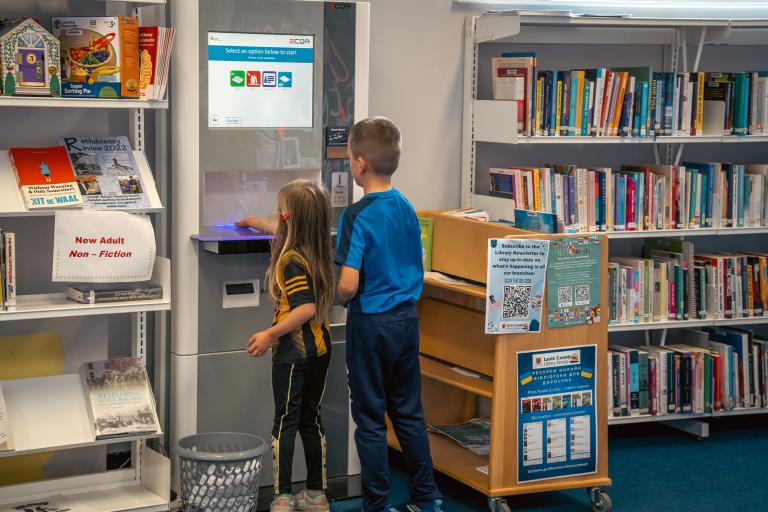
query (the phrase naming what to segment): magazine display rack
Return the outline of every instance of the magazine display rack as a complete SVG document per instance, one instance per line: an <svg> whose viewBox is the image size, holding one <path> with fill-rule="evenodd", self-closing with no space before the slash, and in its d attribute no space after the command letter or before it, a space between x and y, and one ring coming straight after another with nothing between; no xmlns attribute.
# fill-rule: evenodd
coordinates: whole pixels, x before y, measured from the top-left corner
<svg viewBox="0 0 768 512"><path fill-rule="evenodd" d="M164 436L160 429L155 433L96 440L86 407L86 398L80 374L69 374L0 381L4 393L15 450L0 454L9 463L15 456L130 442L130 462L125 468L66 477L45 479L0 486L0 507L32 501L51 500L72 510L167 512L170 506L170 459L146 446L146 440ZM164 214L164 165L160 163L155 175L146 154L145 136L149 123L145 109L168 110L168 101L34 97L0 97L0 109L12 108L13 115L39 108L52 113L49 109L74 109L81 133L105 130L129 135L135 158L144 179L150 207L133 212L143 214ZM62 293L18 295L16 311L0 311L0 327L4 322L102 315L131 314L131 355L146 363L148 341L153 334L147 312L171 310L171 272L169 259L157 256L151 278L163 286L163 299L157 300L92 304L79 304L69 300ZM53 211L26 212L7 152L7 145L20 146L19 141L35 147L38 139L45 139L49 146L61 133L72 130L74 124L56 125L69 117L63 113L51 116L47 127L35 126L32 115L29 122L20 126L22 138L9 129L5 134L14 144L4 143L4 150L0 152L0 220L12 221L11 217L25 218L24 225L50 222ZM135 0L129 1L91 2L91 13L117 12L142 18L142 7L162 6L167 0ZM158 254L164 254L164 217L160 215L155 220ZM164 317L157 316L155 343L162 343ZM155 116L156 137L161 141L164 134L163 115ZM161 162L167 153L165 147L154 147L155 162ZM143 13L161 23L164 16L160 9ZM33 2L24 2L31 16L40 7ZM33 257L21 251L16 253L19 259ZM86 340L86 342L107 344L107 340ZM121 130L114 120L126 120ZM123 108L128 114L110 113ZM43 273L38 277L41 281L50 278ZM158 411L164 407L159 400Z"/></svg>
<svg viewBox="0 0 768 512"><path fill-rule="evenodd" d="M459 423L478 416L478 396L491 401L491 432L489 456L481 456L438 434L429 433L433 462L437 470L488 496L492 512L510 510L503 496L579 488L588 489L592 500L596 510L610 510L610 499L602 489L612 484L608 476L606 372L599 370L607 366L607 322L550 330L543 320L540 333L485 335L486 274L488 238L551 239L568 235L540 235L499 224L478 222L440 213L428 213L434 220L432 251L432 270L478 283L474 285L463 285L427 278L419 305L421 346L422 398L427 423ZM518 483L518 428L519 414L517 390L518 375L517 352L553 349L578 345L596 345L596 379L595 384L597 465L595 474L548 479L532 482ZM601 239L600 269L603 276L607 267L607 239ZM607 296L607 280L602 278L600 294L602 304ZM390 446L399 448L392 429L388 433ZM471 372L456 372L457 367Z"/></svg>
<svg viewBox="0 0 768 512"><path fill-rule="evenodd" d="M488 167L540 166L545 164L578 162L580 166L612 166L617 163L635 164L651 162L676 164L684 160L698 161L702 153L707 161L762 161L759 153L768 141L767 135L727 136L655 136L645 137L521 136L517 130L517 101L494 101L490 93L491 55L498 56L503 52L536 52L538 68L563 70L615 65L653 66L654 70L685 72L698 71L736 71L761 67L758 56L764 47L768 20L634 18L627 16L580 16L562 12L529 11L511 12L467 16L465 30L464 92L461 201L462 207L486 209L493 218L511 218L511 201L489 195L477 184L487 177ZM764 250L768 236L768 226L737 228L715 228L608 232L604 235L611 240L611 255L637 255L631 241L651 237L698 237L713 251L728 251L733 245L748 246L751 251ZM648 344L652 332L660 332L663 345L667 330L709 326L734 326L768 324L768 316L747 318L668 321L607 326L608 332L643 331ZM609 419L609 424L696 419L697 415L672 414ZM707 424L694 421L677 421L671 425L701 437L707 437ZM704 417L768 413L768 409L755 408L697 416ZM715 248L715 237L724 236L727 242ZM681 159L686 146L689 156Z"/></svg>

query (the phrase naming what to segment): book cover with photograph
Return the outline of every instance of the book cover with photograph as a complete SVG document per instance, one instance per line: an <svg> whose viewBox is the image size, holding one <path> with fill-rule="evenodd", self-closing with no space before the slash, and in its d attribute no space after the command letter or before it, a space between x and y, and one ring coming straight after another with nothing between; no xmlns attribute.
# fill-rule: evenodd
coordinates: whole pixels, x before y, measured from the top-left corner
<svg viewBox="0 0 768 512"><path fill-rule="evenodd" d="M84 137L74 136L60 137L59 142L65 149L75 174L77 187L82 195L84 208L101 210L110 209L141 209L150 207L146 186L126 136L88 136Z"/></svg>
<svg viewBox="0 0 768 512"><path fill-rule="evenodd" d="M159 432L159 424L156 414L154 399L146 371L140 359L136 358L122 358L110 360L86 363L82 366L81 373L86 394L86 400L96 439Z"/></svg>
<svg viewBox="0 0 768 512"><path fill-rule="evenodd" d="M62 146L44 148L10 148L9 154L16 178L25 206L28 210L37 209L79 206L83 203L81 194L78 188L73 170L66 152Z"/></svg>

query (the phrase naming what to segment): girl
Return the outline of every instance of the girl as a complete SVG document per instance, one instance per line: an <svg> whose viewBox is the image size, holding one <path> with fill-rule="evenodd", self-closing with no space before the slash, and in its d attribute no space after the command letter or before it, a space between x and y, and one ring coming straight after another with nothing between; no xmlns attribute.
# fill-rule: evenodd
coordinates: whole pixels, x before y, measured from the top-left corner
<svg viewBox="0 0 768 512"><path fill-rule="evenodd" d="M250 356L261 357L272 347L273 353L272 381L275 406L275 415L272 437L274 487L276 497L271 506L271 512L289 512L293 509L312 512L329 511L329 506L324 491L326 484L326 442L320 416L320 407L330 360L331 343L328 320L334 297L334 279L330 233L331 209L328 195L321 186L307 180L297 180L283 187L278 194L278 216L276 220L266 220L250 216L236 223L241 227L250 227L275 233L271 251L271 260L266 277L266 289L276 308L272 326L251 336L247 343ZM303 439L307 470L307 488L292 498L291 491L292 463L295 437L297 430Z"/></svg>

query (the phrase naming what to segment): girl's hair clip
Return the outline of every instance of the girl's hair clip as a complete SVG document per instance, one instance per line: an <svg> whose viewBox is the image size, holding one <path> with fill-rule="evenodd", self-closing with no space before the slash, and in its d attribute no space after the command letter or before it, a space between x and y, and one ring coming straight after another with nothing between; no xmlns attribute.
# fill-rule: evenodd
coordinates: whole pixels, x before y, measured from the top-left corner
<svg viewBox="0 0 768 512"><path fill-rule="evenodd" d="M285 214L281 214L280 216L280 220L284 222L286 222L292 215L292 211L288 210Z"/></svg>

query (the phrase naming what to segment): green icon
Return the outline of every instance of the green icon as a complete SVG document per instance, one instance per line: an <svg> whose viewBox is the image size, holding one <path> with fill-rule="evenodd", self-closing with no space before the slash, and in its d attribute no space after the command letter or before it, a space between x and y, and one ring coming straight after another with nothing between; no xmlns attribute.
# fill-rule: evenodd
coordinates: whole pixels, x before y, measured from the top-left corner
<svg viewBox="0 0 768 512"><path fill-rule="evenodd" d="M230 70L230 86L235 87L244 87L245 83L245 72L241 70Z"/></svg>

